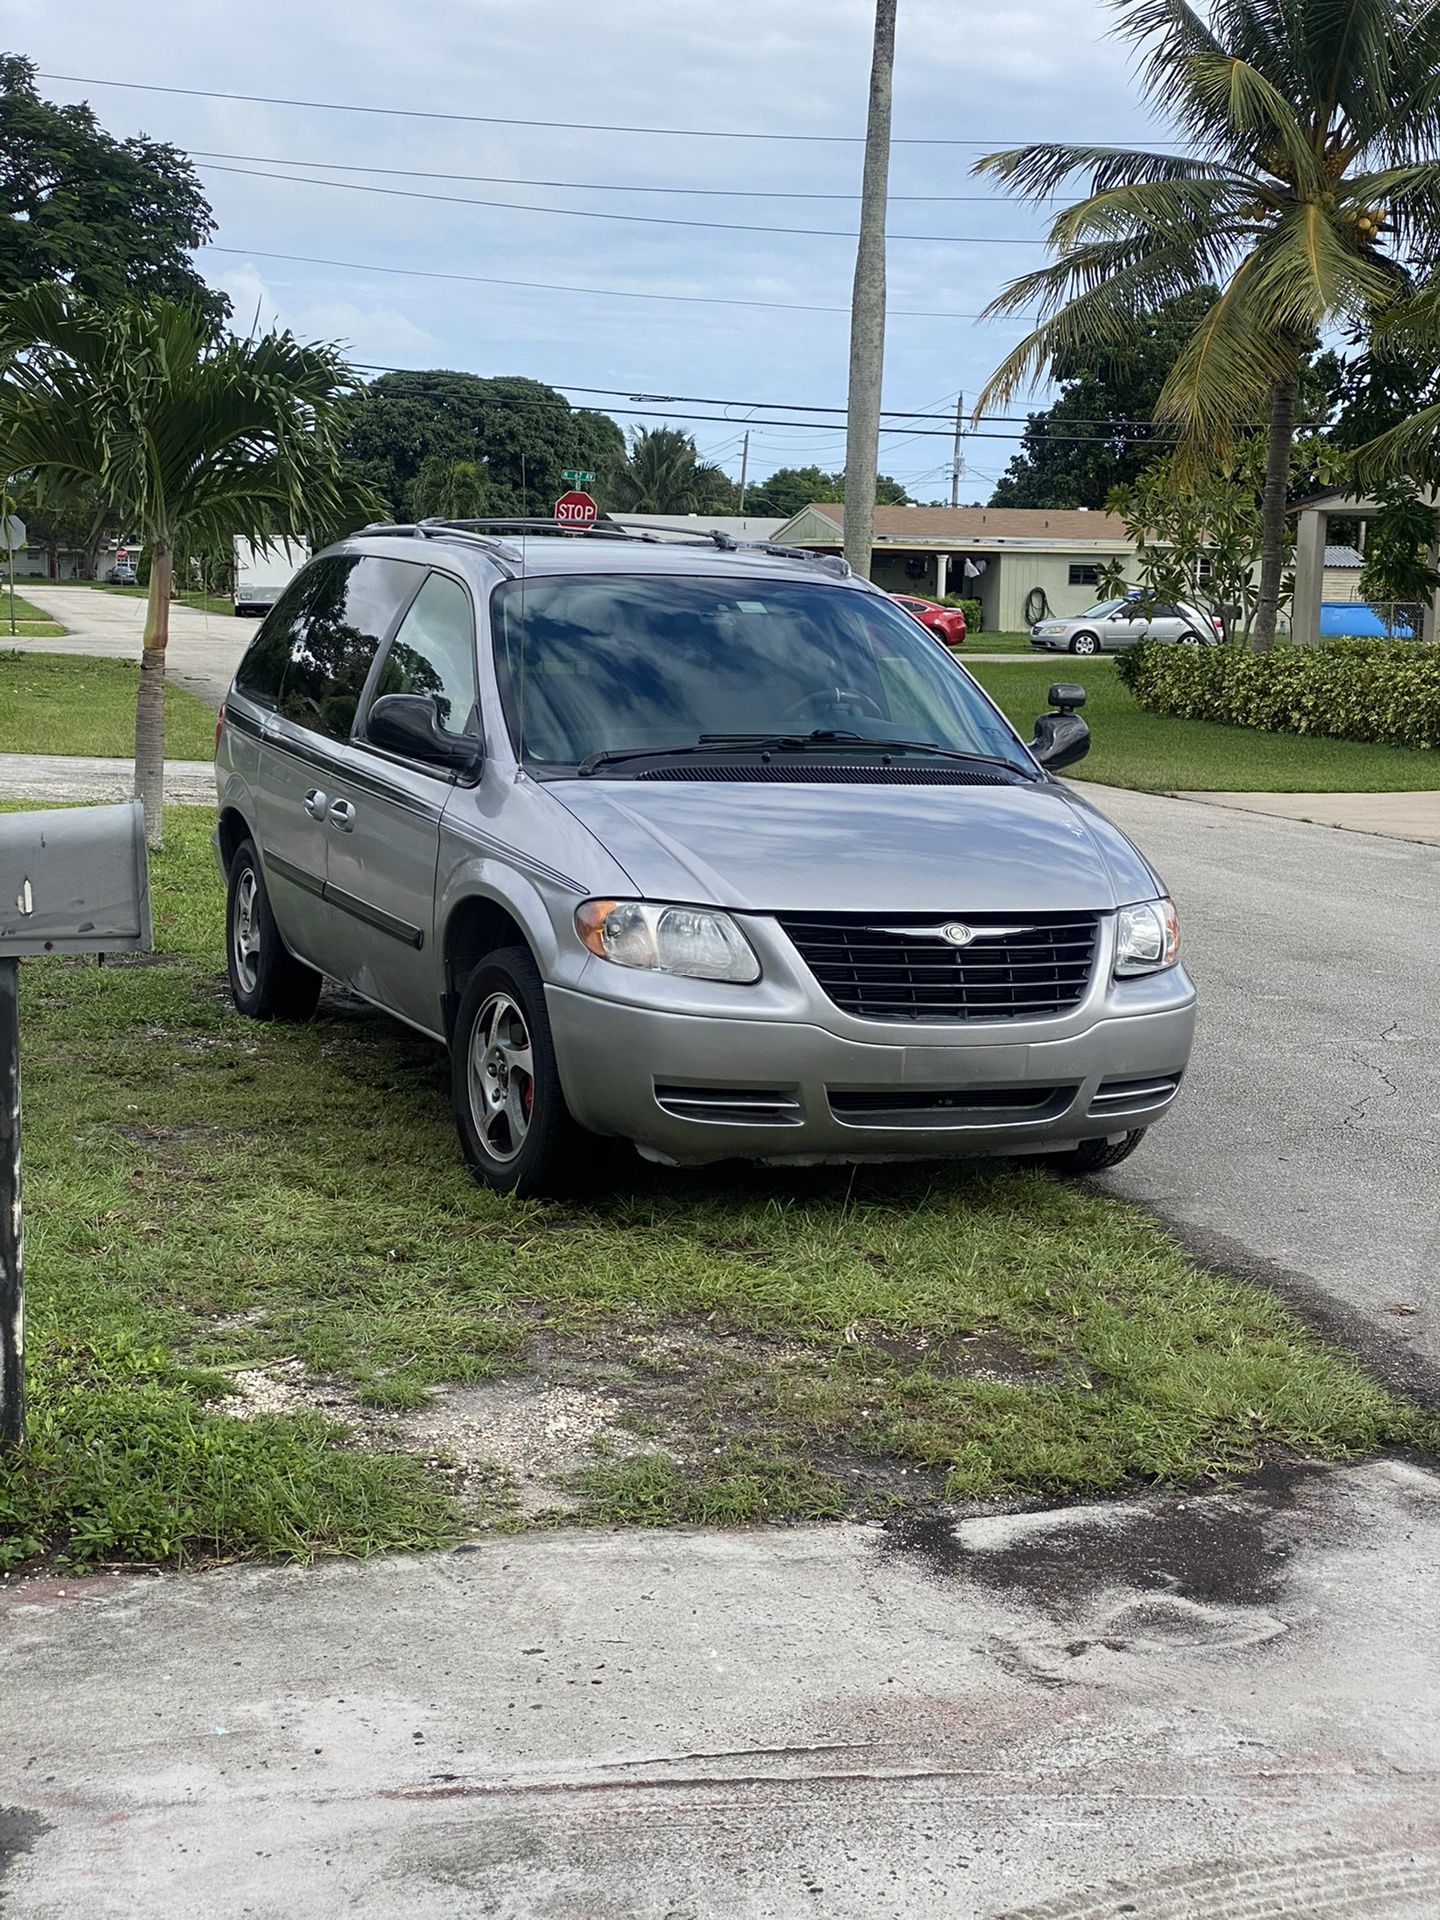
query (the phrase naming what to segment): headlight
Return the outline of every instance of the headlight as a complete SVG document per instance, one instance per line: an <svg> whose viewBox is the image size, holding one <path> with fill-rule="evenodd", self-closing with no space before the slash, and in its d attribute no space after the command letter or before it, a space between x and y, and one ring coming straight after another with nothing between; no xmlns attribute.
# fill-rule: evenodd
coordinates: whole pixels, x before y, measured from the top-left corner
<svg viewBox="0 0 1440 1920"><path fill-rule="evenodd" d="M696 978L747 983L760 979L761 969L756 956L733 919L725 913L701 908L601 900L586 902L576 910L575 921L582 942L595 955L622 966Z"/></svg>
<svg viewBox="0 0 1440 1920"><path fill-rule="evenodd" d="M1041 634L1048 636L1062 636L1066 630L1065 626L1058 624L1043 625L1036 630Z"/></svg>
<svg viewBox="0 0 1440 1920"><path fill-rule="evenodd" d="M1169 897L1121 908L1117 917L1115 975L1119 977L1140 975L1165 969L1175 964L1180 950L1180 933L1176 911Z"/></svg>

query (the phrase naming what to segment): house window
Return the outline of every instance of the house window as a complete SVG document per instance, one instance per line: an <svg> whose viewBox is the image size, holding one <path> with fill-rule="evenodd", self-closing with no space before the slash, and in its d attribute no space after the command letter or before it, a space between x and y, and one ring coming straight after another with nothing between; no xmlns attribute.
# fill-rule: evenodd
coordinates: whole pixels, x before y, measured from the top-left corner
<svg viewBox="0 0 1440 1920"><path fill-rule="evenodd" d="M1099 569L1097 564L1070 564L1069 569L1069 585L1092 587L1099 585Z"/></svg>

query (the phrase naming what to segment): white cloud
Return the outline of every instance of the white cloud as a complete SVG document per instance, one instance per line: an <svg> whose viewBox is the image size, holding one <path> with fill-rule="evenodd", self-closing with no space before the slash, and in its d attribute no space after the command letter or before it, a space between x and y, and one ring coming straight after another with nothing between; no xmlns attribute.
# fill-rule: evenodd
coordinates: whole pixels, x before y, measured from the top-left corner
<svg viewBox="0 0 1440 1920"><path fill-rule="evenodd" d="M873 0L784 9L767 0L729 0L723 12L686 0L632 0L604 9L587 0L414 0L400 13L386 0L349 0L340 32L334 9L255 0L241 22L216 0L151 0L142 58L98 0L20 0L23 48L44 67L173 85L532 119L842 134L851 144L683 139L328 112L95 87L88 91L103 122L118 134L144 130L195 152L519 178L853 195L858 191ZM529 373L546 380L638 392L695 393L835 405L844 402L847 346L844 315L660 304L376 274L267 257L279 254L517 280L846 306L854 257L849 239L647 226L353 192L204 171L228 254L207 253L206 267L233 298L237 324L277 321L304 337L341 338L358 359ZM1143 137L1145 120L1102 0L997 0L987 8L957 7L952 0L905 0L899 26L895 135L1004 145L1027 137ZM981 147L896 144L891 175L896 195L982 195L979 201L895 204L892 232L1004 237L1008 244L894 241L890 266L893 305L976 313L1007 277L1040 260L1041 216L992 197L968 172ZM677 198L374 177L374 184L492 200L805 228L851 228L854 200ZM895 318L889 334L886 405L919 406L948 391L975 392L1014 334L1014 327ZM918 472L944 460L940 442L916 441L904 450ZM792 429L782 456L798 462L807 436ZM703 444L725 440L728 426L694 426ZM1008 450L988 442L981 463L998 470ZM73 100L85 90L53 81L50 96ZM833 436L813 438L832 465ZM245 159L197 165L255 167Z"/></svg>

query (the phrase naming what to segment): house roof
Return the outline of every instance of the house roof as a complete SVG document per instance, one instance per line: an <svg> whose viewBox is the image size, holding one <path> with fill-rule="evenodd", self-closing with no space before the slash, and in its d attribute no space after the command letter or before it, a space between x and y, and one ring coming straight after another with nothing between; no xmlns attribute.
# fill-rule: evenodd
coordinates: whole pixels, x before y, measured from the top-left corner
<svg viewBox="0 0 1440 1920"><path fill-rule="evenodd" d="M1353 546L1346 544L1326 545L1323 565L1328 568L1362 568L1364 564L1363 555Z"/></svg>
<svg viewBox="0 0 1440 1920"><path fill-rule="evenodd" d="M875 538L883 543L909 540L984 543L988 541L1074 542L1079 541L1127 541L1124 525L1120 517L1100 510L1084 510L965 507L877 506L874 519ZM815 515L835 526L837 540L844 532L844 504L827 502L809 504L795 520L805 515Z"/></svg>

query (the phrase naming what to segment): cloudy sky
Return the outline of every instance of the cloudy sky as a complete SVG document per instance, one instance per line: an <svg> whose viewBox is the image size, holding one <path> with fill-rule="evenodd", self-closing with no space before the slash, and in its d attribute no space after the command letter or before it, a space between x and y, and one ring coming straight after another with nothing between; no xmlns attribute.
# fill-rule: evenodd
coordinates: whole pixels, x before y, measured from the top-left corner
<svg viewBox="0 0 1440 1920"><path fill-rule="evenodd" d="M749 419L752 478L783 464L841 464L841 430L784 425L802 408L844 407L847 323L873 11L871 0L792 4L565 0L253 1L241 11L206 0L148 0L143 29L96 0L10 0L9 44L38 62L49 98L91 100L108 129L168 139L193 154L221 225L202 270L232 296L237 316L343 341L360 364L527 374L616 413L622 425L671 418L734 474ZM899 0L885 407L941 413L978 388L1017 329L974 317L1005 280L1042 260L1040 214L997 199L968 170L986 148L1042 137L1142 141L1151 130L1100 0ZM882 442L881 463L923 500L948 493L949 440L919 433L899 421ZM967 438L961 500L986 498L1013 447L981 435ZM812 136L778 140L495 123L503 120ZM293 107L117 87L119 81L312 102ZM387 109L386 113L327 110L314 102Z"/></svg>

